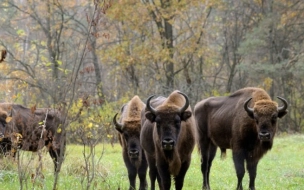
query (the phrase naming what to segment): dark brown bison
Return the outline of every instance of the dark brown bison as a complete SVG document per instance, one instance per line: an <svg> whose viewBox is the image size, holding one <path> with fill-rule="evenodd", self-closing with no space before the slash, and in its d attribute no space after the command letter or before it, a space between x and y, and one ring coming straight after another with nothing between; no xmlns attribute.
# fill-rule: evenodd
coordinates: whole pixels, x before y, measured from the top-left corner
<svg viewBox="0 0 304 190"><path fill-rule="evenodd" d="M155 180L157 179L160 190L169 190L171 186L171 176L173 176L175 181L175 188L178 190L183 188L184 178L191 162L191 154L195 145L195 123L189 103L188 97L184 94L178 91L175 91L170 94L168 98L163 97L159 97L151 101L154 96L149 97L146 104L146 108L142 115L142 119L141 144L145 152L149 166L149 172L151 183L151 189L155 190Z"/></svg>
<svg viewBox="0 0 304 190"><path fill-rule="evenodd" d="M55 165L55 171L57 170L58 158L60 156L61 146L61 142L65 143L60 130L63 121L61 115L58 110L52 109L41 108L35 109L30 109L18 104L0 103L0 110L1 115L0 120L0 136L2 136L2 140L0 143L2 153L12 152L13 154L17 148L28 151L37 151L45 146L47 147L50 155ZM12 118L9 121L8 118Z"/></svg>
<svg viewBox="0 0 304 190"><path fill-rule="evenodd" d="M246 167L248 171L250 180L249 187L251 190L255 190L255 181L258 162L266 152L272 148L273 142L277 127L277 118L282 118L287 112L288 105L285 99L278 97L283 103L283 107L278 107L277 103L271 100L270 96L262 89L258 88L245 88L235 92L229 96L225 97L211 97L201 101L195 105L194 113L198 130L199 140L199 148L201 152L202 161L201 165L201 169L203 177L203 189L210 189L209 180L210 169L215 156L217 147L220 147L223 155L226 153L226 149L232 149L233 159L238 180L237 187L238 190L242 189L242 182L245 172L244 162L246 161Z"/></svg>
<svg viewBox="0 0 304 190"><path fill-rule="evenodd" d="M125 165L128 171L128 174L130 186L129 189L134 190L136 187L136 179L137 173L140 181L140 185L139 189L142 190L146 189L147 185L146 177L147 169L148 165L144 154L142 149L140 145L141 118L141 113L145 106L145 105L138 96L134 96L129 102L122 107L121 112L121 116L119 122L116 121L117 114L114 116L113 121L116 129L119 133L119 140L122 147L122 153Z"/></svg>

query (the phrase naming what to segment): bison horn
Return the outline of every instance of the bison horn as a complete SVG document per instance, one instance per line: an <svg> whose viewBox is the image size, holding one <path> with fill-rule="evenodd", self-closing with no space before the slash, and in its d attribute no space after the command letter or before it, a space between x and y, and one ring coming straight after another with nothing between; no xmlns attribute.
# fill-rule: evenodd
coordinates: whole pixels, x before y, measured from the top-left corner
<svg viewBox="0 0 304 190"><path fill-rule="evenodd" d="M283 98L278 96L276 97L282 101L284 105L280 107L278 107L278 112L283 112L287 109L288 105L287 101Z"/></svg>
<svg viewBox="0 0 304 190"><path fill-rule="evenodd" d="M180 113L183 113L189 106L189 100L187 96L188 95L183 94L185 93L179 92L178 93L184 96L185 100L186 101L184 106L180 109Z"/></svg>
<svg viewBox="0 0 304 190"><path fill-rule="evenodd" d="M150 96L147 100L146 107L147 111L150 111L152 114L156 115L156 111L152 106L151 108L150 101L155 95Z"/></svg>
<svg viewBox="0 0 304 190"><path fill-rule="evenodd" d="M123 125L117 122L116 118L118 114L117 112L113 119L113 124L114 122L115 128L119 131L121 131L123 127Z"/></svg>
<svg viewBox="0 0 304 190"><path fill-rule="evenodd" d="M249 98L249 99L245 101L244 106L244 108L249 115L252 116L253 116L253 110L254 112L253 108L248 107L248 103L253 99L251 98Z"/></svg>

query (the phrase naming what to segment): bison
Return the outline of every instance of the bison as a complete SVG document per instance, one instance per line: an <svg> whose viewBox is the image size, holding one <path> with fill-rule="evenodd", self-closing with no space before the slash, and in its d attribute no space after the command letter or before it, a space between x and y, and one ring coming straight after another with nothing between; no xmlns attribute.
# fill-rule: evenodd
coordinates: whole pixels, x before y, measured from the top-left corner
<svg viewBox="0 0 304 190"><path fill-rule="evenodd" d="M37 151L45 146L47 147L50 155L53 160L55 167L56 172L58 168L58 159L62 150L62 142L65 146L65 141L62 135L60 128L63 122L62 115L58 110L54 109L41 108L35 109L30 109L19 104L1 103L0 106L0 131L2 138L0 145L3 153L13 152L13 157L15 151L19 148L23 150L36 152ZM9 121L8 118L12 118Z"/></svg>
<svg viewBox="0 0 304 190"><path fill-rule="evenodd" d="M173 91L167 98L163 97L159 97L151 101L154 96L149 97L147 100L146 107L142 115L142 128L140 141L146 155L149 167L149 174L151 182L151 189L155 190L155 180L157 179L160 190L169 190L171 186L171 176L173 176L175 181L175 187L177 190L182 189L186 173L190 165L191 159L191 155L195 145L195 124L188 98L184 93L177 91Z"/></svg>
<svg viewBox="0 0 304 190"><path fill-rule="evenodd" d="M128 171L128 174L130 186L129 189L134 190L136 187L136 175L138 174L140 182L140 186L139 189L142 190L146 189L147 185L146 176L148 165L144 154L140 144L141 118L141 112L145 107L145 105L138 96L134 96L129 102L122 107L121 112L121 116L118 123L116 118L117 114L114 116L113 121L116 129L119 133L119 140L122 147L122 154L125 165Z"/></svg>
<svg viewBox="0 0 304 190"><path fill-rule="evenodd" d="M244 162L246 162L246 167L249 174L249 189L254 190L258 163L265 153L271 149L273 145L273 141L277 128L277 118L282 118L287 112L288 103L285 99L278 97L283 103L283 107L278 107L277 103L271 100L270 96L262 89L258 88L249 87L241 89L226 97L210 97L199 102L195 105L194 112L199 138L198 143L201 154L201 170L203 177L203 189L210 189L209 179L210 169L218 147L220 147L223 157L228 149L232 149L233 160L238 180L237 185L238 190L243 189L242 182L245 172Z"/></svg>

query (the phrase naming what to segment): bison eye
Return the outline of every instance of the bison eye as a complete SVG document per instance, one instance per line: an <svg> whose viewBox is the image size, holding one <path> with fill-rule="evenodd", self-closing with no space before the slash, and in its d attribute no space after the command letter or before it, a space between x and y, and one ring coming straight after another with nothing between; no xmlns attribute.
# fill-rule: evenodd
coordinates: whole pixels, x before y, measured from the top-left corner
<svg viewBox="0 0 304 190"><path fill-rule="evenodd" d="M177 129L179 129L181 125L180 121L179 123L178 121L175 126L176 126Z"/></svg>
<svg viewBox="0 0 304 190"><path fill-rule="evenodd" d="M272 124L275 124L277 120L277 117L276 116L272 116L271 120Z"/></svg>
<svg viewBox="0 0 304 190"><path fill-rule="evenodd" d="M124 136L125 140L128 141L129 137L129 135L125 133Z"/></svg>

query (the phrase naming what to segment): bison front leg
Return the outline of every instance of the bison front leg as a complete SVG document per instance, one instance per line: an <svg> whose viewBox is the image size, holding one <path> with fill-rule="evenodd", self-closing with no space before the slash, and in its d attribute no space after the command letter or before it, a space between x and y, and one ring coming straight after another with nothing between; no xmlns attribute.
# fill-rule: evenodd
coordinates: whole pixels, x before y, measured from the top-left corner
<svg viewBox="0 0 304 190"><path fill-rule="evenodd" d="M175 189L177 190L181 190L183 186L184 182L184 178L188 169L190 165L190 158L189 161L185 162L181 165L181 168L179 174L174 178L175 182Z"/></svg>
<svg viewBox="0 0 304 190"><path fill-rule="evenodd" d="M242 180L245 174L245 166L244 168L245 155L243 151L239 151L237 152L233 151L233 159L236 172L238 180L237 186L237 190L243 190L242 184Z"/></svg>
<svg viewBox="0 0 304 190"><path fill-rule="evenodd" d="M149 168L150 185L151 186L150 188L151 190L155 190L155 183L156 179L157 179L159 186L160 190L161 188L161 182L157 169L156 165L156 161L153 156L146 154L144 155L146 156Z"/></svg>
<svg viewBox="0 0 304 190"><path fill-rule="evenodd" d="M259 163L250 161L247 160L247 168L249 175L250 180L249 183L249 189L251 190L255 190L255 181L257 170L257 164Z"/></svg>
<svg viewBox="0 0 304 190"><path fill-rule="evenodd" d="M128 172L129 186L129 190L135 190L136 186L136 180L137 170L135 166L131 163L126 154L124 156L123 154L124 161Z"/></svg>
<svg viewBox="0 0 304 190"><path fill-rule="evenodd" d="M136 173L137 175L136 170L136 168L134 167L130 168L128 168L128 173L129 183L130 185L129 190L135 190L136 186Z"/></svg>
<svg viewBox="0 0 304 190"><path fill-rule="evenodd" d="M138 170L138 174L140 181L140 186L139 190L145 190L147 188L147 184L146 177L147 169L148 165L146 160L147 159L143 158L141 164L141 165Z"/></svg>
<svg viewBox="0 0 304 190"><path fill-rule="evenodd" d="M157 169L161 179L161 188L159 189L164 190L170 190L171 184L171 176L169 172L169 168L167 163L159 163L158 161L157 165Z"/></svg>

